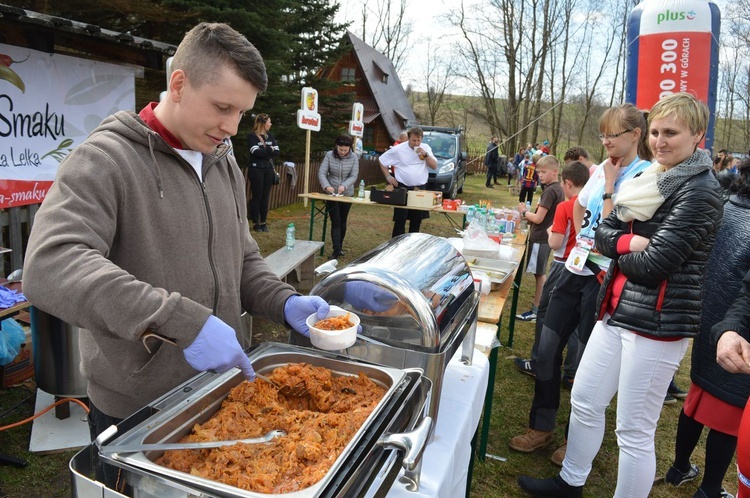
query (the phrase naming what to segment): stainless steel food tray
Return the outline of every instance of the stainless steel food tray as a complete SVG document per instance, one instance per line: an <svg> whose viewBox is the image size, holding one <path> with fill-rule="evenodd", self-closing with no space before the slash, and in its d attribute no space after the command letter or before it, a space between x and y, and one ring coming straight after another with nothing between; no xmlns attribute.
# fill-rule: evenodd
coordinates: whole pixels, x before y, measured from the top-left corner
<svg viewBox="0 0 750 498"><path fill-rule="evenodd" d="M217 412L230 390L244 380L242 374L235 370L217 376L211 382L199 384L194 390L184 384L163 398L159 404L160 411L125 433L106 443L111 450L118 445L176 442L191 431L195 424L204 422ZM278 344L259 348L249 355L255 370L263 374L270 374L273 369L292 363L302 362L331 369L337 375L357 376L362 371L372 380L386 389L384 397L352 439L321 481L303 490L278 496L304 498L317 496L338 471L342 463L357 444L362 434L379 414L386 401L406 377L405 371L387 367L334 358L320 353L307 353L291 346ZM210 496L238 498L268 498L267 494L244 490L218 482L177 471L154 463L163 452L152 452L99 454L101 458L113 464L149 477L156 476L206 493Z"/></svg>
<svg viewBox="0 0 750 498"><path fill-rule="evenodd" d="M492 283L502 284L514 273L519 263L517 262L507 261L488 258L469 257L466 258L469 266L472 270L480 270L488 275Z"/></svg>

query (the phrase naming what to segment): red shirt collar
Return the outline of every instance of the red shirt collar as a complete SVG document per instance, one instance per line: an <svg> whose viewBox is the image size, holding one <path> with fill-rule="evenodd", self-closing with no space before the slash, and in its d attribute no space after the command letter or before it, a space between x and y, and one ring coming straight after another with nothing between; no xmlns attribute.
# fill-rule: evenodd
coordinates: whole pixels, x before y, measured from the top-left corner
<svg viewBox="0 0 750 498"><path fill-rule="evenodd" d="M148 104L140 111L139 116L149 127L160 135L167 143L167 144L176 149L185 149L182 143L159 121L155 115L154 110L157 105L156 101Z"/></svg>

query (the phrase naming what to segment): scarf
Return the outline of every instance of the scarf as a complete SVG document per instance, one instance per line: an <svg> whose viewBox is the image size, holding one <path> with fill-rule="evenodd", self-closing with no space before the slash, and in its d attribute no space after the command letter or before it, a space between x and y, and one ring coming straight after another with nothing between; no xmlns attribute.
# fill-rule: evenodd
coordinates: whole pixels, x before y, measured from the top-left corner
<svg viewBox="0 0 750 498"><path fill-rule="evenodd" d="M592 190L586 205L586 209L591 212L591 220L597 220L601 215L603 208L603 197L605 186L604 178L602 177ZM636 156L635 159L620 172L614 186L614 191L618 192L622 182L641 172L649 166L649 162ZM598 223L589 223L586 227L581 230L581 236L593 239Z"/></svg>
<svg viewBox="0 0 750 498"><path fill-rule="evenodd" d="M655 162L646 169L642 174L624 181L614 200L618 219L625 222L629 222L634 220L643 221L650 219L663 202L679 189L684 182L696 175L708 170L712 167L712 161L705 152L697 150L684 161L676 166L667 170L661 165Z"/></svg>

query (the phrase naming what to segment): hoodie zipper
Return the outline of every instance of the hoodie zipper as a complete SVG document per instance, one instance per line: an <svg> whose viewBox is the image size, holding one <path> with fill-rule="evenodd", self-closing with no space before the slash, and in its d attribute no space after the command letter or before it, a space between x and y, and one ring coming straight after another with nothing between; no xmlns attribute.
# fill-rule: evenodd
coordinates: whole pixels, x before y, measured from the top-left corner
<svg viewBox="0 0 750 498"><path fill-rule="evenodd" d="M205 184L201 179L200 183L203 194L208 220L208 253L209 263L214 281L214 291L213 310L215 314L218 310L219 288L218 279L218 275L215 264L212 251L212 244L214 236L214 227L211 208Z"/></svg>

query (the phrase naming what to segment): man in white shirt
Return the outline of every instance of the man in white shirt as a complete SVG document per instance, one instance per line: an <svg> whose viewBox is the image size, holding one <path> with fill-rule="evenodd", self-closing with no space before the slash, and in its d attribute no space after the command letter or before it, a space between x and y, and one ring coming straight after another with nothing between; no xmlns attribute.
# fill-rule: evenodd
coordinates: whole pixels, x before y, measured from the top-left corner
<svg viewBox="0 0 750 498"><path fill-rule="evenodd" d="M428 180L428 168L437 170L437 161L429 145L422 144L423 132L420 127L413 127L407 131L408 141L399 144L391 148L381 155L379 159L381 170L389 184L397 188L402 187L408 190L423 189ZM424 211L395 208L393 218L394 224L392 232L392 237L405 233L406 220L409 220L409 233L419 232L422 219L429 217L429 213ZM388 171L388 166L394 166L394 173L392 176Z"/></svg>

